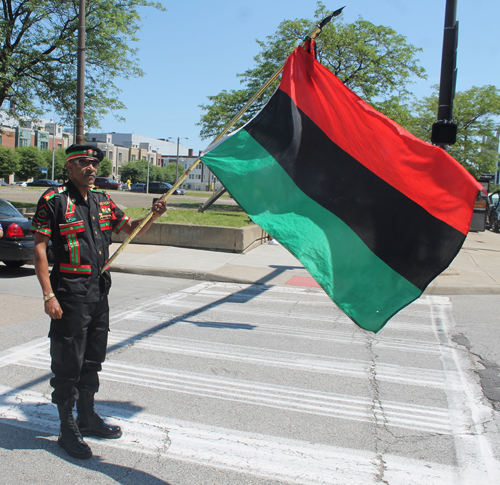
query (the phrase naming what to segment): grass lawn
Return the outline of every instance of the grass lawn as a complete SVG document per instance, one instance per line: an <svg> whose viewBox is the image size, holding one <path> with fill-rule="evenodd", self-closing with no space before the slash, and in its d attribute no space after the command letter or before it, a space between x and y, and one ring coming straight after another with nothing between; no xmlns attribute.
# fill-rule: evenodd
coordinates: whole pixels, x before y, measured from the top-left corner
<svg viewBox="0 0 500 485"><path fill-rule="evenodd" d="M10 202L14 207L19 208L29 208L36 207L37 204L35 203L24 202L14 201L7 201Z"/></svg>
<svg viewBox="0 0 500 485"><path fill-rule="evenodd" d="M204 191L186 190L184 195L195 196L203 197L207 198L211 197L214 193L213 191ZM227 191L219 198L229 198L228 192Z"/></svg>
<svg viewBox="0 0 500 485"><path fill-rule="evenodd" d="M166 222L180 224L200 225L230 227L242 227L253 224L249 217L239 206L227 205L214 205L209 208L203 213L198 212L200 205L199 203L189 203L177 202L169 207L167 214L161 217L157 222ZM133 219L141 219L149 212L149 208L128 208L126 211L127 215ZM36 204L16 201L8 201L18 208L36 207Z"/></svg>
<svg viewBox="0 0 500 485"><path fill-rule="evenodd" d="M224 206L222 211L218 207L212 210L211 208L201 214L197 210L181 209L176 209L170 208L165 215L159 218L157 222L166 222L180 224L202 225L211 226L236 227L242 227L253 224L247 214L242 210L233 206ZM138 219L142 218L148 213L149 209L131 208L125 211L132 219ZM230 210L224 208L226 207L230 208Z"/></svg>

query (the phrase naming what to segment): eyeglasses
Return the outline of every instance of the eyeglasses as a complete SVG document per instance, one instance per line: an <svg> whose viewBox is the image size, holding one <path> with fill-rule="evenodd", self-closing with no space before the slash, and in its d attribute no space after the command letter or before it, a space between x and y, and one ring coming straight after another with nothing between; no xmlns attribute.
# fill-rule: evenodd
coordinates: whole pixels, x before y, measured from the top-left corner
<svg viewBox="0 0 500 485"><path fill-rule="evenodd" d="M79 158L72 160L72 161L76 163L79 167L84 168L91 164L96 170L99 166L99 161L95 159L83 158Z"/></svg>

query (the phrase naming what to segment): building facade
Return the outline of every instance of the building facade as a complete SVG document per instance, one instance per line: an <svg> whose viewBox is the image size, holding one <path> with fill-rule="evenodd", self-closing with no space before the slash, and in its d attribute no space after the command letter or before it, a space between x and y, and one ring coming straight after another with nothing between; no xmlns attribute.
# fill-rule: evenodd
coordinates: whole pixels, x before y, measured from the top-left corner
<svg viewBox="0 0 500 485"><path fill-rule="evenodd" d="M25 146L35 146L41 150L55 150L61 148L66 148L73 143L73 134L64 130L63 125L45 120L35 120L24 119L18 120L11 116L7 110L0 110L0 145L6 147L13 149ZM8 183L13 183L17 180L15 174L11 174L6 181Z"/></svg>
<svg viewBox="0 0 500 485"><path fill-rule="evenodd" d="M147 161L151 164L162 167L172 163L179 164L179 178L198 158L188 146L178 143L177 139L157 139L131 133L86 133L86 143L97 146L112 163L112 171L111 176L116 180L120 180L120 167L124 164L141 160ZM37 121L23 120L22 127L17 119L12 118L6 110L0 110L0 145L14 149L19 146L37 146L40 150L66 148L72 144L74 139L71 129L52 121L43 120ZM182 187L191 190L217 190L221 185L214 174L200 161L189 175ZM17 181L13 173L6 182L11 183Z"/></svg>

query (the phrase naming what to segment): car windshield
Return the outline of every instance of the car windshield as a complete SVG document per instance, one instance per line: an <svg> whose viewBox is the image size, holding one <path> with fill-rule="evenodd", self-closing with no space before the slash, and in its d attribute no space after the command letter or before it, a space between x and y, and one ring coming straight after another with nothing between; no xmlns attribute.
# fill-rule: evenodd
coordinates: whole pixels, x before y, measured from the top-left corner
<svg viewBox="0 0 500 485"><path fill-rule="evenodd" d="M22 216L18 210L8 202L2 199L0 199L0 217L3 218L18 217L22 217Z"/></svg>

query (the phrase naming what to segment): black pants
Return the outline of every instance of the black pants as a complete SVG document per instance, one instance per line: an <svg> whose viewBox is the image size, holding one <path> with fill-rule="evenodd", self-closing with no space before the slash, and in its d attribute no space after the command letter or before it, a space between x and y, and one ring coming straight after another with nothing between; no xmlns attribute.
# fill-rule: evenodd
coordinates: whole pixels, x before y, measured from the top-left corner
<svg viewBox="0 0 500 485"><path fill-rule="evenodd" d="M52 402L57 404L65 401L70 398L78 399L78 391L98 392L99 386L98 372L102 369L101 363L105 360L109 327L109 308L107 296L102 301L90 303L68 302L60 302L63 313L62 319L56 320L52 318L49 336L51 340L50 352L52 361L51 368L54 375L50 382L54 390L52 394Z"/></svg>

